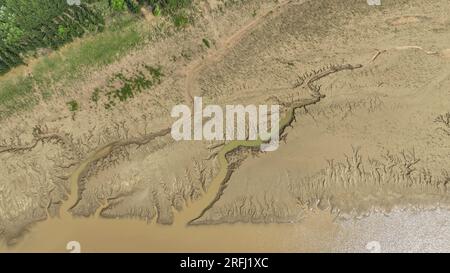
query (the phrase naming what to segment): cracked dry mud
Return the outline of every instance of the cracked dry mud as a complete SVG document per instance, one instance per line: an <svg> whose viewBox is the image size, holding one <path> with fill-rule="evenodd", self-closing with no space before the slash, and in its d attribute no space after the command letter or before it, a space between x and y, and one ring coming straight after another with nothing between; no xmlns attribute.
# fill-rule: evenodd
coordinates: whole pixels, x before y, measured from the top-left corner
<svg viewBox="0 0 450 273"><path fill-rule="evenodd" d="M220 233L253 240L252 230L268 236L267 243L277 241L278 245L253 246L252 250L337 250L318 237L342 239L343 230L338 221L359 219L377 214L405 209L422 211L449 207L450 119L450 19L446 11L450 9L449 1L384 0L381 7L368 6L365 1L336 0L293 1L239 1L220 12L215 1L201 2L196 25L183 32L169 34L103 69L88 71L79 83L65 87L65 93L75 96L83 105L89 102L89 91L104 86L113 73L144 64L161 64L165 75L160 85L111 110L83 107L73 117L66 108L64 97L57 96L41 103L33 109L1 119L0 144L0 234L13 249L39 250L37 237L64 228L88 226L86 238L96 243L94 233L104 232L112 237L126 230L152 245L133 246L141 250L182 250L227 249L229 244L218 239ZM282 110L281 146L276 152L260 153L251 142L227 143L200 141L175 142L170 135L170 108L179 103L191 104L193 96L202 96L205 104L281 104ZM216 248L191 240L196 236L218 241ZM211 49L201 48L201 37L210 37L214 45ZM190 58L172 58L188 51ZM234 250L249 250L236 244ZM277 232L291 235L266 235ZM237 227L225 224L240 223ZM31 231L22 239L25 230Z"/></svg>

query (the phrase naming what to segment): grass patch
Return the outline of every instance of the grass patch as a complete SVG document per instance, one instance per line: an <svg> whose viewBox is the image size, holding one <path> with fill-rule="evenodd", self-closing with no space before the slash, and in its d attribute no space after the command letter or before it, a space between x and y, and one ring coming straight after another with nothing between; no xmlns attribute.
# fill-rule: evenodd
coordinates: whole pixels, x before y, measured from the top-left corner
<svg viewBox="0 0 450 273"><path fill-rule="evenodd" d="M146 28L137 15L125 13L109 17L102 32L90 34L71 43L48 55L39 58L32 67L30 76L19 76L12 74L6 74L0 77L0 119L11 115L18 111L26 110L32 107L42 98L46 99L51 97L54 91L54 83L68 85L79 79L83 72L93 68L110 64L116 61L133 49L145 43L149 38ZM188 9L191 4L191 0L148 0L152 4L157 4L154 11L169 18L178 29L183 28L190 22ZM152 84L159 82L162 75L157 76L161 71L156 69L152 72L148 70L152 78ZM102 14L108 14L108 6L106 4L96 6ZM64 25L57 29L58 35L63 36L67 35L67 29ZM97 103L100 99L100 93L94 94L91 100ZM119 98L133 96L124 91L124 93L116 96ZM137 80L137 86L146 84Z"/></svg>
<svg viewBox="0 0 450 273"><path fill-rule="evenodd" d="M180 13L172 16L172 17L175 27L180 28L186 27L188 25L189 21L189 18L184 14Z"/></svg>
<svg viewBox="0 0 450 273"><path fill-rule="evenodd" d="M126 101L147 90L153 86L161 83L161 78L164 76L161 70L161 67L154 67L147 65L143 65L143 67L132 75L126 75L123 73L117 73L109 80L109 84L104 88L96 88L91 95L91 101L97 106L100 100L102 101L105 109L110 109L118 104L117 103Z"/></svg>
<svg viewBox="0 0 450 273"><path fill-rule="evenodd" d="M130 28L125 31L104 32L89 38L81 40L79 45L67 49L61 54L44 57L33 69L33 75L38 79L45 79L50 77L54 80L73 79L86 67L99 66L109 64L116 60L123 54L138 45L142 40L140 33L135 28Z"/></svg>
<svg viewBox="0 0 450 273"><path fill-rule="evenodd" d="M33 93L33 78L29 76L25 77L19 77L14 80L11 80L0 82L0 118L6 117L17 111L21 110L28 109L35 105L38 99Z"/></svg>
<svg viewBox="0 0 450 273"><path fill-rule="evenodd" d="M75 100L70 100L72 101L67 102L68 108L69 106L69 111L74 112L78 111L80 107L79 103Z"/></svg>
<svg viewBox="0 0 450 273"><path fill-rule="evenodd" d="M8 80L6 74L0 82L0 119L17 111L28 109L37 103L38 99L38 94L33 94L33 86L37 86L41 90L45 90L43 97L47 98L51 97L50 86L52 82L59 81L64 81L67 83L76 80L85 69L109 64L114 62L127 52L142 43L143 39L139 29L138 21L124 20L123 22L127 27L120 29L117 22L113 24L114 28L80 40L65 47L59 52L42 57L38 61L34 66L32 70L32 76L18 76Z"/></svg>

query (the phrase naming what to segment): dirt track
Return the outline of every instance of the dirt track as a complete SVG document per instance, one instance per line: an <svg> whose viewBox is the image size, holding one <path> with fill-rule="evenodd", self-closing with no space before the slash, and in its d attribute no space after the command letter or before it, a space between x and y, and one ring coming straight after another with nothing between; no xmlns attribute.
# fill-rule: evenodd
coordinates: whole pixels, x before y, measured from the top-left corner
<svg viewBox="0 0 450 273"><path fill-rule="evenodd" d="M222 40L217 42L216 48L209 50L207 55L200 58L192 62L186 67L184 72L186 79L185 89L186 95L186 101L189 105L193 105L193 95L198 74L208 66L213 65L227 54L234 46L238 44L241 39L250 33L253 29L259 25L270 16L275 16L282 11L283 8L288 4L292 2L292 0L282 0L277 5L266 10L260 10L253 20L239 29L232 35Z"/></svg>

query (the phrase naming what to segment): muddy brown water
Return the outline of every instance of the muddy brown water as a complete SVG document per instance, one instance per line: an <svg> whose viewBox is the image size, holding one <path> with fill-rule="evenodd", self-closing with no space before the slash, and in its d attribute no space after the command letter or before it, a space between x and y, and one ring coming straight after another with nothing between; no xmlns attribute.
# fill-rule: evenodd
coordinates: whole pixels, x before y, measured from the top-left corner
<svg viewBox="0 0 450 273"><path fill-rule="evenodd" d="M366 247L370 242L377 241L381 252L420 252L429 251L450 252L450 213L446 211L408 212L395 212L390 215L376 214L360 220L353 220L345 222L333 221L334 217L326 211L316 211L310 213L301 223L289 224L244 224L201 226L187 226L177 222L172 226L163 226L138 220L93 218L83 219L70 218L52 219L39 223L14 247L6 248L2 247L1 251L14 252L68 252L65 247L69 241L79 241L82 252L335 252L371 252Z"/></svg>
<svg viewBox="0 0 450 273"><path fill-rule="evenodd" d="M130 252L213 251L317 251L325 246L315 248L316 241L307 245L303 244L298 245L297 236L302 242L310 239L305 236L312 231L316 232L318 227L323 230L322 235L329 233L328 240L324 240L324 244L331 239L335 229L331 215L324 212L310 213L315 216L301 225L282 225L272 224L262 225L244 224L201 226L187 226L188 222L198 216L202 209L206 207L214 198L220 187L222 177L226 175L226 168L222 168L203 198L196 202L191 203L184 211L175 213L175 221L173 225L165 226L134 219L106 219L97 217L85 218L74 218L67 211L77 200L77 184L78 179L90 162L94 161L108 153L111 146L105 146L96 151L78 167L71 177L71 195L61 208L61 216L38 223L15 245L5 250L13 252L30 251L35 252L66 252L66 246L69 241L79 241L82 251L90 252L101 251L111 252L120 251ZM229 145L229 150L235 145ZM228 150L225 146L223 153Z"/></svg>
<svg viewBox="0 0 450 273"><path fill-rule="evenodd" d="M114 142L100 148L80 164L70 177L71 193L60 209L60 218L50 218L31 227L29 232L14 245L2 250L13 252L67 252L66 245L73 240L80 243L82 251L90 252L101 251L160 252L181 251L185 252L198 251L250 251L254 252L263 251L317 251L325 246L316 249L312 243L297 245L297 240L293 240L285 234L295 237L304 237L301 241L311 240L305 237L310 231L316 231L318 227L331 236L335 228L332 222L332 216L320 212L312 213L315 217L301 225L285 225L271 224L263 225L243 224L204 226L188 226L187 223L198 216L214 199L227 172L225 154L241 145L247 145L245 141L241 142L231 142L223 147L219 155L222 168L202 198L190 204L182 212L175 212L175 221L173 225L165 226L134 219L106 219L96 216L89 218L75 218L67 211L77 202L78 182L89 164L107 155L116 143ZM248 146L254 146L255 142L249 141Z"/></svg>
<svg viewBox="0 0 450 273"><path fill-rule="evenodd" d="M77 181L89 163L107 154L112 146L104 146L94 153L78 167L71 177L71 195L61 208L61 216L35 224L13 247L0 246L0 252L68 252L66 247L69 242L76 241L80 243L82 252L328 252L335 251L368 252L365 245L372 241L378 242L382 251L450 251L450 212L437 210L418 213L409 211L394 212L389 216L375 214L361 220L339 221L328 211L310 210L301 223L283 224L248 224L244 223L216 225L201 225L187 226L188 222L197 217L202 210L209 205L219 191L222 179L227 169L223 168L212 183L204 197L188 206L184 211L175 213L174 225L166 226L134 219L106 219L97 217L85 218L74 218L67 210L77 201ZM233 148L236 144L225 146L222 153Z"/></svg>
<svg viewBox="0 0 450 273"><path fill-rule="evenodd" d="M89 218L75 218L67 211L77 200L77 181L89 164L109 153L113 143L92 153L76 170L70 178L72 194L61 208L61 216L35 224L14 246L6 247L1 245L0 250L10 252L68 252L66 247L69 242L76 241L80 243L82 252L319 252L340 251L363 252L369 251L365 246L372 241L379 242L382 251L450 251L450 212L437 210L421 212L401 211L392 213L389 217L381 214L375 214L361 220L339 221L328 211L310 210L301 223L273 224L255 224L245 223L214 225L200 225L188 226L187 223L199 216L200 212L214 200L226 173L225 162L221 163L222 168L203 197L180 212L176 212L174 225L166 226L134 219L106 219L96 216ZM236 143L231 142L222 149L220 157L224 161L226 151L236 148Z"/></svg>
<svg viewBox="0 0 450 273"><path fill-rule="evenodd" d="M9 247L1 246L0 250L11 252L68 252L66 246L70 241L80 242L82 252L258 252L309 252L346 251L367 252L366 244L373 241L379 242L382 251L450 251L450 243L446 244L441 242L450 242L450 224L450 213L446 211L431 211L416 213L409 211L398 211L389 216L375 214L361 220L344 222L335 220L335 216L328 211L311 210L307 212L304 219L300 223L282 224L255 224L245 223L214 225L186 225L190 221L198 217L203 210L211 204L219 191L227 171L226 153L240 146L254 146L261 143L236 141L224 146L218 156L221 169L202 198L190 204L182 212L175 212L174 224L169 226L160 225L153 222L149 223L136 219L106 219L96 216L89 218L75 218L67 211L77 202L78 182L89 164L108 154L116 143L112 143L95 151L84 161L79 166L70 177L71 195L61 208L61 216L38 223L14 245ZM433 234L441 237L436 241L433 237L425 238L416 234ZM281 122L281 127L292 118L288 114ZM393 240L397 242L393 245L387 244ZM405 228L411 232L404 232Z"/></svg>
<svg viewBox="0 0 450 273"><path fill-rule="evenodd" d="M381 251L402 251L406 252L429 251L450 251L450 212L442 210L416 212L412 211L395 211L387 216L382 214L374 214L364 219L347 221L336 221L328 211L310 211L301 223L283 224L229 224L205 226L186 226L187 222L197 217L200 211L209 205L219 189L219 178L209 189L205 197L192 204L182 212L175 214L175 223L169 227L134 219L105 219L97 217L85 218L73 218L67 211L76 201L78 195L72 194L62 207L60 218L52 218L36 224L14 246L8 247L0 244L0 251L17 252L29 251L36 252L67 252L66 246L69 241L80 241L82 252L104 251L109 252L123 251L128 252L199 252L203 251L250 252L328 251L348 251L367 252L366 243L378 241ZM72 193L77 193L75 181L90 161L107 153L110 147L106 146L101 149L84 162L80 166L71 178ZM242 35L260 21L254 21L223 44L229 49L234 41L238 41ZM222 56L223 50L211 57L211 61ZM444 57L450 56L450 50L441 51ZM200 66L192 68L193 74L200 70ZM398 50L417 47L399 47ZM269 13L263 13L260 18L264 18ZM188 80L188 87L193 84Z"/></svg>

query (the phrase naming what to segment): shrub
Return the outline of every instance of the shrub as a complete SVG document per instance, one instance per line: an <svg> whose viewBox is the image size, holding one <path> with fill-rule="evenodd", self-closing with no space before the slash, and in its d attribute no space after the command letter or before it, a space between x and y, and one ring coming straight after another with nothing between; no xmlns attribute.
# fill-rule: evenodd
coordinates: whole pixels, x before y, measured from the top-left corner
<svg viewBox="0 0 450 273"><path fill-rule="evenodd" d="M75 111L79 110L79 103L77 101L73 100L72 100L68 102L67 103L67 104L69 108L69 109L71 112L75 112Z"/></svg>
<svg viewBox="0 0 450 273"><path fill-rule="evenodd" d="M123 0L110 0L110 4L112 9L117 12L120 12L125 10L125 1Z"/></svg>

